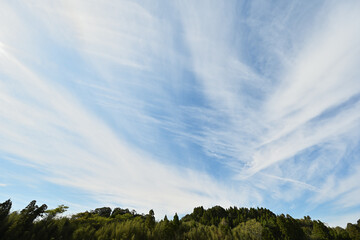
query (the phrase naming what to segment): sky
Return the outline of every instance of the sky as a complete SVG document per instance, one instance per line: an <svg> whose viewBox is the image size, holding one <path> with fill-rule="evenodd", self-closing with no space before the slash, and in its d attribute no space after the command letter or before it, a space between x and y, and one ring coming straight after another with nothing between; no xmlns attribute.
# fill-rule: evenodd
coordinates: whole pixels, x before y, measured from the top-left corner
<svg viewBox="0 0 360 240"><path fill-rule="evenodd" d="M218 1L212 0L152 1L148 0L120 1L111 0L17 1L3 0L0 6L0 202L12 198L14 210L22 209L33 199L52 208L65 203L73 213L104 206L128 208L144 214L153 208L158 219L166 215L190 213L195 206L267 207L277 214L286 213L298 218L309 215L333 226L342 226L360 219L360 2L356 0L333 1L287 0Z"/></svg>

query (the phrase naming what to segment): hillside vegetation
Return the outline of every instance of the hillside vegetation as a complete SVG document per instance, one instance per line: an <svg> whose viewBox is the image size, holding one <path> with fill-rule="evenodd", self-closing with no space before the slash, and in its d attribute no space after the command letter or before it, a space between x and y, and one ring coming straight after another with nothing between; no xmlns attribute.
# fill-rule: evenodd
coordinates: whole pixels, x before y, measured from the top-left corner
<svg viewBox="0 0 360 240"><path fill-rule="evenodd" d="M23 210L11 212L12 200L8 200L0 204L0 240L11 240L17 239L26 240L61 240L82 239L86 240L99 239L140 239L192 239L196 240L209 239L235 239L266 240L270 239L277 240L299 240L303 239L316 240L330 239L335 240L360 240L360 220L355 224L348 223L346 228L337 227L333 228L327 226L319 220L313 220L308 216L301 219L295 219L288 215L277 215L267 209L261 208L243 208L231 207L227 209L217 206L207 209L200 207L194 208L193 212L180 219L176 213L171 221L166 216L160 221L155 221L154 211L150 210L148 214L139 214L134 210L104 207L89 211L78 213L71 216L63 217L59 215L65 212L68 207L61 205L54 209L48 210L45 204L38 206L35 200L30 202Z"/></svg>

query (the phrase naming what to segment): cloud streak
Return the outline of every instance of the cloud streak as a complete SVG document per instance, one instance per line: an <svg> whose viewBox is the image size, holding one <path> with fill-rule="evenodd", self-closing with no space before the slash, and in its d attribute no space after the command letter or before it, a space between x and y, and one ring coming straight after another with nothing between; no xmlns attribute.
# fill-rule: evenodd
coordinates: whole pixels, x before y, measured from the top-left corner
<svg viewBox="0 0 360 240"><path fill-rule="evenodd" d="M82 104L66 85L51 80L42 72L37 70L43 66L35 66L22 59L26 54L31 55L33 48L24 53L16 51L24 44L20 40L15 43L2 42L0 59L1 67L1 74L6 77L1 82L1 93L0 97L1 113L1 154L12 155L24 164L29 164L43 172L42 179L61 185L75 187L89 192L99 200L109 203L119 203L125 206L132 206L143 212L152 208L160 214L170 213L174 211L185 212L197 205L210 206L214 204L228 205L236 203L248 204L249 195L240 199L236 192L217 182L205 173L184 167L176 167L153 158L152 156L125 142L100 118ZM80 49L80 54L86 54L93 62L101 61L97 54L93 55L91 51ZM107 64L98 64L97 72L105 79L111 81L115 80L106 78L103 67L108 68ZM108 52L97 45L92 47L94 37L86 36L92 41L83 48L100 48L102 52ZM13 16L19 26L25 29L27 24L18 16ZM140 114L139 118L147 116L138 105L134 110ZM114 95L107 95L107 101L122 92L116 91ZM120 100L128 104L131 99L121 96ZM46 53L40 52L38 58L46 59ZM124 63L110 60L111 64L124 65ZM85 26L80 28L85 34L89 34ZM87 16L80 15L84 22L88 21ZM100 93L104 93L101 89L94 89ZM147 20L151 17L143 13ZM119 53L123 54L123 50L119 49ZM101 42L107 47L108 43ZM29 38L33 37L29 31ZM109 37L100 35L105 39ZM151 120L151 115L146 118ZM127 68L131 65L125 64Z"/></svg>
<svg viewBox="0 0 360 240"><path fill-rule="evenodd" d="M267 6L261 7L255 1L243 23L236 25L235 21L233 12L239 9L245 11L246 6L234 7L212 2L205 8L188 4L183 7L185 32L192 55L192 67L204 89L204 93L212 105L211 113L205 112L207 122L211 122L215 127L203 130L195 139L208 151L215 150L213 156L218 156L222 162L232 167L236 174L235 178L253 180L252 176L262 172L278 180L304 186L311 191L322 188L322 180L314 174L300 176L296 171L306 171L308 165L316 166L324 159L316 155L317 149L324 149L337 155L331 156L323 151L322 155L331 158L326 162L322 177L339 178L336 168L341 168L343 162L337 156L344 157L345 152L352 152L355 148L351 143L359 139L358 131L359 127L359 104L357 97L360 91L358 66L360 53L358 45L360 36L358 23L359 9L353 1L345 3L330 3L320 6L313 24L309 26L296 24L292 30L287 26L293 24L293 19L306 18L306 10L299 8L299 3L284 7L288 12ZM237 52L235 39L243 43L238 45L245 47L246 40L234 37L232 32L226 31L236 26L239 33L252 34L251 30L259 32L260 44L256 50L264 48L268 51L261 52L263 65L259 66L257 62L251 61L244 50ZM259 68L266 66L266 61L281 63L280 71ZM302 162L295 160L312 150L314 155ZM269 11L272 18L266 20L270 25L257 17L266 15ZM262 23L267 27L267 36L263 35ZM254 15L251 14L252 7L256 7ZM206 17L210 11L212 16L210 20ZM307 34L300 36L295 32L302 32ZM291 201L300 196L295 194ZM226 18L227 22L219 20ZM305 177L305 182L299 177ZM336 198L342 198L340 193ZM263 182L261 187L267 184Z"/></svg>
<svg viewBox="0 0 360 240"><path fill-rule="evenodd" d="M354 1L305 4L301 1L281 2L277 5L254 0L250 3L207 1L179 1L158 5L142 1L107 1L101 4L89 1L65 1L45 4L39 1L29 1L23 5L2 3L0 20L11 24L0 29L0 151L3 156L10 155L42 172L44 180L85 190L104 203L119 203L145 211L155 206L159 212L186 211L197 205L210 206L214 204L259 205L278 208L271 198L284 204L277 209L286 212L290 205L298 206L306 202L318 208L323 202L346 208L359 207L350 199L358 195L357 166L351 172L347 164L352 164L358 146L360 111L360 73L357 66L360 62L359 4Z"/></svg>

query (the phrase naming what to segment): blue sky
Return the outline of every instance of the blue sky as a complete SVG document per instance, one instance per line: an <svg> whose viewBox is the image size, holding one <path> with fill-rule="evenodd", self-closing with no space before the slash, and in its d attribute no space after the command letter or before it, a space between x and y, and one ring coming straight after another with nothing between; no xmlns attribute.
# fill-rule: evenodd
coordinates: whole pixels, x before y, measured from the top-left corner
<svg viewBox="0 0 360 240"><path fill-rule="evenodd" d="M211 1L41 1L32 0L24 2L1 1L0 9L0 200L13 199L15 209L21 209L33 198L52 207L62 204L70 206L70 213L105 206L118 206L144 212L152 208L158 216L189 213L196 206L210 207L216 205L228 206L265 207L277 213L287 213L299 218L308 215L334 226L354 222L360 218L360 66L360 1Z"/></svg>

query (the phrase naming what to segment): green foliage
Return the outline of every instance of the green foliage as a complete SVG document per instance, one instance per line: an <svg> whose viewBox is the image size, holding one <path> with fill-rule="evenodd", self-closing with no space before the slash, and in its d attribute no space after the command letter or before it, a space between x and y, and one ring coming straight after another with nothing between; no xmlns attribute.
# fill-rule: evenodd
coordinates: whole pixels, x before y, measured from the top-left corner
<svg viewBox="0 0 360 240"><path fill-rule="evenodd" d="M130 214L130 213L129 209L114 208L114 209L111 214L111 217L115 217L119 215L123 215L127 213Z"/></svg>
<svg viewBox="0 0 360 240"><path fill-rule="evenodd" d="M346 230L348 233L350 238L356 240L360 240L360 220L358 220L357 225L349 223L347 225Z"/></svg>
<svg viewBox="0 0 360 240"><path fill-rule="evenodd" d="M5 202L0 204L0 236L4 234L6 231L8 227L8 217L12 204L11 200L10 199L6 201Z"/></svg>
<svg viewBox="0 0 360 240"><path fill-rule="evenodd" d="M46 210L45 213L47 215L46 218L47 220L51 220L56 217L56 216L65 212L70 207L63 205L59 205L57 208L53 209Z"/></svg>
<svg viewBox="0 0 360 240"><path fill-rule="evenodd" d="M324 225L321 221L313 221L313 230L311 235L311 239L318 240L320 240L333 239L333 238L330 234L329 228Z"/></svg>
<svg viewBox="0 0 360 240"><path fill-rule="evenodd" d="M111 208L107 207L103 207L101 208L96 208L93 212L93 213L98 215L99 216L108 218L108 216L109 218L112 212Z"/></svg>
<svg viewBox="0 0 360 240"><path fill-rule="evenodd" d="M298 240L305 239L305 234L301 228L299 223L289 215L286 215L286 218L282 213L277 219L277 224L279 227L283 239L288 240Z"/></svg>
<svg viewBox="0 0 360 240"><path fill-rule="evenodd" d="M145 226L146 226L148 230L152 231L154 228L156 223L155 221L154 212L152 209L148 212L150 213L146 215L145 220Z"/></svg>
<svg viewBox="0 0 360 240"><path fill-rule="evenodd" d="M10 199L9 199L3 203L0 204L0 223L4 222L8 216L9 213L12 205L12 203Z"/></svg>
<svg viewBox="0 0 360 240"><path fill-rule="evenodd" d="M37 206L35 201L30 202L24 209L18 212L10 212L12 203L10 199L0 204L0 240L66 240L76 240L83 239L89 240L126 239L139 240L146 239L153 240L157 239L166 240L194 239L199 240L205 239L232 240L238 239L247 240L320 240L326 239L333 240L360 240L360 220L355 224L349 223L345 229L340 227L330 228L320 221L313 221L308 215L302 219L295 219L288 215L276 215L266 208L243 208L231 207L227 209L217 206L207 209L200 207L194 208L193 212L180 219L176 213L171 221L166 216L161 220L156 222L154 211L150 210L148 214L144 215L137 214L135 210L129 211L128 209L103 207L88 211L75 214L70 217L60 217L69 208L61 204L55 209L46 210L46 205Z"/></svg>
<svg viewBox="0 0 360 240"><path fill-rule="evenodd" d="M252 219L241 223L236 227L232 230L232 233L235 239L241 239L258 240L262 239L262 234L263 228L261 224L254 219Z"/></svg>
<svg viewBox="0 0 360 240"><path fill-rule="evenodd" d="M176 212L173 218L173 224L176 229L179 227L180 223L179 217L178 216Z"/></svg>
<svg viewBox="0 0 360 240"><path fill-rule="evenodd" d="M340 227L336 227L334 228L335 238L337 240L349 240L351 239L348 232L344 229Z"/></svg>

